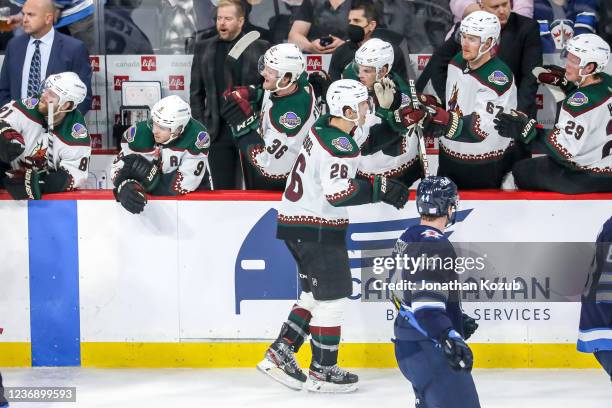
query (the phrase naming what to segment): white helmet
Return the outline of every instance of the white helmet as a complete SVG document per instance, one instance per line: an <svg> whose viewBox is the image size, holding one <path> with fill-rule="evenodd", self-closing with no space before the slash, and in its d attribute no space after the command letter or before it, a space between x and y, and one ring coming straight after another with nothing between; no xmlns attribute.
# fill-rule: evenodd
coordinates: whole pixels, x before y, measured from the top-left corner
<svg viewBox="0 0 612 408"><path fill-rule="evenodd" d="M354 60L356 64L355 69L358 70L358 65L376 68L376 80L380 80L379 74L382 68L386 65L388 66L388 73L391 69L394 61L394 53L392 45L389 43L377 38L372 38L364 43L356 52L355 55Z"/></svg>
<svg viewBox="0 0 612 408"><path fill-rule="evenodd" d="M268 49L263 56L261 56L258 62L258 70L261 75L266 66L277 71L278 75L276 83L276 91L288 88L291 84L295 82L306 69L306 63L305 58L301 51L295 44L283 43L274 46ZM284 87L280 87L279 83L288 73L291 74L291 81Z"/></svg>
<svg viewBox="0 0 612 408"><path fill-rule="evenodd" d="M153 107L151 113L151 120L159 126L170 129L171 137L163 144L166 144L175 139L180 135L191 118L191 110L190 105L186 103L183 99L176 95L170 95L158 101Z"/></svg>
<svg viewBox="0 0 612 408"><path fill-rule="evenodd" d="M74 110L77 106L84 101L87 94L87 88L75 72L64 72L62 73L50 75L44 82L43 91L49 89L59 97L57 113L61 112L59 109L65 102L73 102L73 106L68 111Z"/></svg>
<svg viewBox="0 0 612 408"><path fill-rule="evenodd" d="M501 26L498 17L491 13L484 11L475 11L468 15L461 21L460 30L461 34L477 36L481 39L481 44L476 60L489 51L498 43L501 30ZM483 47L489 38L493 38L490 47L483 51Z"/></svg>
<svg viewBox="0 0 612 408"><path fill-rule="evenodd" d="M603 71L608 63L610 56L610 48L609 44L597 35L588 33L590 34L581 34L574 37L569 40L566 45L565 51L574 55L580 59L579 68L580 68L579 73L582 82L586 77ZM597 68L590 74L582 75L582 70L590 63L595 63Z"/></svg>
<svg viewBox="0 0 612 408"><path fill-rule="evenodd" d="M359 110L358 106L361 102L369 100L368 90L367 87L358 81L350 79L343 79L333 82L328 88L326 96L326 100L329 110L329 112L332 116L339 117L357 124L359 123ZM344 116L344 107L349 107L358 114L356 119L350 119Z"/></svg>

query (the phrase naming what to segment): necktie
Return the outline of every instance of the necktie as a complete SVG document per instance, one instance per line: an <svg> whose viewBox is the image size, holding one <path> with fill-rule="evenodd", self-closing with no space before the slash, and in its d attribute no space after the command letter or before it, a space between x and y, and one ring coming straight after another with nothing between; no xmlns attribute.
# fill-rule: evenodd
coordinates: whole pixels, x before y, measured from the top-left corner
<svg viewBox="0 0 612 408"><path fill-rule="evenodd" d="M40 40L34 40L35 50L33 55L30 66L28 82L27 89L27 96L28 98L38 94L40 90L41 74L41 65Z"/></svg>

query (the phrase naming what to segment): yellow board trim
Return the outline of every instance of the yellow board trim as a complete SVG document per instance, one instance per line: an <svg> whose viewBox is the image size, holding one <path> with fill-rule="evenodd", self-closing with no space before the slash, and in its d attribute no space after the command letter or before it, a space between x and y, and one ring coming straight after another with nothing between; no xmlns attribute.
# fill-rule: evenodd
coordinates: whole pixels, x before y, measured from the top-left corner
<svg viewBox="0 0 612 408"><path fill-rule="evenodd" d="M31 344L22 342L0 342L0 367L27 367L31 366Z"/></svg>
<svg viewBox="0 0 612 408"><path fill-rule="evenodd" d="M269 343L214 342L210 343L90 343L81 344L81 366L112 368L118 367L145 368L180 367L207 368L254 367L262 358ZM469 344L475 353L475 368L598 368L599 366L593 355L577 352L575 344ZM346 367L365 368L394 368L396 364L392 344L376 343L343 343L340 349L339 364ZM302 367L307 367L310 362L310 347L306 343L298 354L298 361Z"/></svg>

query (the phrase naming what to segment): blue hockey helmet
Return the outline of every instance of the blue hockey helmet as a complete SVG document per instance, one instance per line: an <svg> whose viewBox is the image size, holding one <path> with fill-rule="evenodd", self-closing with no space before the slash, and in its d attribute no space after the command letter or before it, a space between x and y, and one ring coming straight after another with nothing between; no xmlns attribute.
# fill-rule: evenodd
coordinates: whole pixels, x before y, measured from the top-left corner
<svg viewBox="0 0 612 408"><path fill-rule="evenodd" d="M459 198L456 184L447 177L430 176L423 179L418 186L417 191L416 203L419 214L427 216L438 217L447 216L449 208L451 208L451 213L448 221L447 226L454 224L455 220L456 210L459 204Z"/></svg>

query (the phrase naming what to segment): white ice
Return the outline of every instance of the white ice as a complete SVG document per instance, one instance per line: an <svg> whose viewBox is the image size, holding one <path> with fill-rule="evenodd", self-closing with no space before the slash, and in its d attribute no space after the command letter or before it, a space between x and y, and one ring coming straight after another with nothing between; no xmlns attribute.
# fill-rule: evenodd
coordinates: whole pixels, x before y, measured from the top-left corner
<svg viewBox="0 0 612 408"><path fill-rule="evenodd" d="M5 386L72 386L77 388L77 403L10 403L13 408L80 407L202 407L293 408L337 408L341 407L396 408L414 408L414 400L411 387L396 369L358 369L352 370L360 376L360 388L356 393L340 395L324 395L293 391L277 383L253 369L94 369L72 368L2 368ZM473 371L482 408L612 408L612 384L603 370L478 369Z"/></svg>

